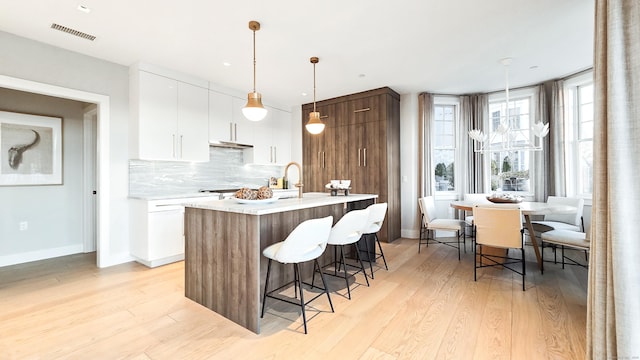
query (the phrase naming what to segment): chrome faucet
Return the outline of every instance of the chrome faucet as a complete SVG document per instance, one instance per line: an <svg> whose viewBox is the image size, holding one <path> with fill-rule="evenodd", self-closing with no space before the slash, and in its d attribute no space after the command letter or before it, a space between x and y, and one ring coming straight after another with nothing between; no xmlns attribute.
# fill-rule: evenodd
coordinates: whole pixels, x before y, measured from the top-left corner
<svg viewBox="0 0 640 360"><path fill-rule="evenodd" d="M288 179L287 178L288 170L291 165L295 165L298 169L299 173L299 179L298 183L295 184L295 187L298 187L299 191L298 197L301 198L303 197L303 188L302 179L303 177L302 168L300 164L296 162L291 162L286 165L284 172L284 180Z"/></svg>

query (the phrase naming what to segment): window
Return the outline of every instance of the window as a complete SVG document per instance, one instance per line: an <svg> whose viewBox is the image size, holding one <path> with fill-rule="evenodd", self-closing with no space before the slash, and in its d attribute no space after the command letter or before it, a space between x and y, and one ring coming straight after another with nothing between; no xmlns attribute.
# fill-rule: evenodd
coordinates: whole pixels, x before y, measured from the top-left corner
<svg viewBox="0 0 640 360"><path fill-rule="evenodd" d="M516 130L526 138L531 139L532 135L530 130L534 120L533 105L535 89L526 89L515 92L509 99L509 108L507 108L505 93L491 95L489 99L489 139L491 139L491 148L499 149L505 142L511 142L511 145L518 145L519 140L514 137L500 136L491 136L497 132L500 125L504 123L509 124L510 130ZM532 164L533 156L531 150L518 150L508 151L492 151L487 153L485 165L489 168L490 180L490 191L514 192L524 196L532 194L533 188Z"/></svg>
<svg viewBox="0 0 640 360"><path fill-rule="evenodd" d="M434 132L434 147L433 156L435 184L436 191L446 191L451 192L455 191L455 181L456 138L457 104L449 103L439 103L437 99L434 99L434 122L433 126Z"/></svg>
<svg viewBox="0 0 640 360"><path fill-rule="evenodd" d="M593 191L593 138L594 116L594 100L592 73L565 81L565 88L566 104L565 123L567 136L565 149L567 166L567 189L570 194L590 199Z"/></svg>

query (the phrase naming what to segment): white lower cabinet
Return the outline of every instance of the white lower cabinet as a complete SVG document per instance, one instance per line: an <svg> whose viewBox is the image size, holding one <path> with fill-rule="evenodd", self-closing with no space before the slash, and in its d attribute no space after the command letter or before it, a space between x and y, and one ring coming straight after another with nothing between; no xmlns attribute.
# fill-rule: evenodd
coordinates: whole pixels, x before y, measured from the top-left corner
<svg viewBox="0 0 640 360"><path fill-rule="evenodd" d="M149 267L155 267L182 260L184 259L184 208L182 204L217 200L219 197L195 197L189 198L158 200L148 200L130 199L130 215L130 253L138 262Z"/></svg>

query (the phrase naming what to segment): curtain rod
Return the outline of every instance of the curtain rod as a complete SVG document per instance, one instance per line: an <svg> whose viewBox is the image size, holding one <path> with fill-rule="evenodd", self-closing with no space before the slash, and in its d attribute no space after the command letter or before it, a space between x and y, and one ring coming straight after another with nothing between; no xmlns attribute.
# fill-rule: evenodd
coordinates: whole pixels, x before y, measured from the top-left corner
<svg viewBox="0 0 640 360"><path fill-rule="evenodd" d="M589 68L572 73L563 77L555 78L547 80L537 84L532 84L513 88L509 88L509 90L518 90L525 89L541 85L546 83L550 81L564 80L568 80L574 77L582 75L591 71L593 71L593 67L589 67ZM444 94L424 92L419 93L418 95L425 94L430 94L433 96L454 96L452 97L460 96L483 95L483 94L490 95L506 91L503 88L502 90L498 90L481 93L450 94Z"/></svg>

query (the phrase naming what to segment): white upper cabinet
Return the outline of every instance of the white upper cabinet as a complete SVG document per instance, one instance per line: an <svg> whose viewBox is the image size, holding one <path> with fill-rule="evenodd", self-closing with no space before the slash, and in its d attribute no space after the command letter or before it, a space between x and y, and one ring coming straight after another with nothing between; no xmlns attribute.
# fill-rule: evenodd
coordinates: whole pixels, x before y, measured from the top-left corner
<svg viewBox="0 0 640 360"><path fill-rule="evenodd" d="M131 81L132 137L132 158L152 160L209 161L208 132L208 89L146 71L134 69L131 74Z"/></svg>
<svg viewBox="0 0 640 360"><path fill-rule="evenodd" d="M206 89L186 83L178 82L178 130L178 143L176 144L178 159L192 161L209 161L208 124L208 89Z"/></svg>
<svg viewBox="0 0 640 360"><path fill-rule="evenodd" d="M271 107L267 107L268 110L267 117L261 121L255 123L256 130L254 132L254 157L253 162L263 164L285 164L291 161L291 118L290 113L277 109Z"/></svg>
<svg viewBox="0 0 640 360"><path fill-rule="evenodd" d="M242 109L246 102L246 100L216 91L210 90L209 93L209 142L223 141L232 142L243 144L252 144L253 140L253 128L251 122L245 118L242 113Z"/></svg>

